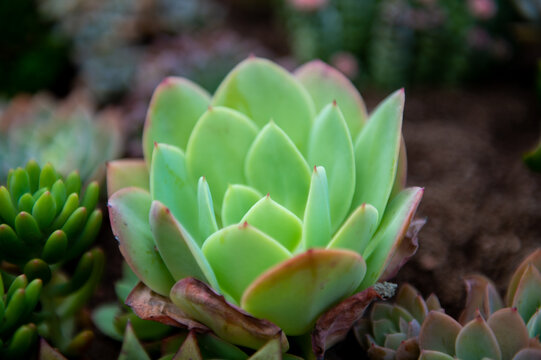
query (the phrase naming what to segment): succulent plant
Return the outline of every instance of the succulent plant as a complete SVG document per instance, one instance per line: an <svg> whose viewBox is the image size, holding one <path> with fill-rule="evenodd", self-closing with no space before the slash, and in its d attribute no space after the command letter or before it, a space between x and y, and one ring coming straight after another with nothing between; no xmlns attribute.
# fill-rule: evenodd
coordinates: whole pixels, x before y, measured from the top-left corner
<svg viewBox="0 0 541 360"><path fill-rule="evenodd" d="M65 354L74 354L81 350L92 338L92 333L86 330L73 337L77 321L76 316L92 294L99 282L104 264L104 254L98 249L88 250L98 233L101 225L102 213L96 206L100 189L97 182L90 183L83 193L81 189L81 180L77 172L73 172L65 179L60 176L49 162L41 168L35 161L29 161L25 168L17 168L9 172L7 186L0 186L0 258L2 262L2 276L11 282L5 301L6 309L3 321L7 321L9 304L14 298L10 295L19 288L24 299L23 288L28 294L30 285L38 279L41 292L34 290L30 294L37 292L40 306L38 310L33 310L36 304L27 302L27 307L13 306L14 311L19 311L17 317L21 322L31 317L40 336L50 339ZM71 278L61 270L61 266L69 261L75 266ZM9 335L14 329L15 323L5 328L1 335ZM12 273L19 274L24 273L14 279Z"/></svg>
<svg viewBox="0 0 541 360"><path fill-rule="evenodd" d="M472 275L465 278L467 293L466 304L457 322L450 316L445 314L436 297L432 295L425 302L415 289L408 285L402 286L394 305L379 303L374 304L370 318L361 320L355 327L355 333L358 339L365 347L371 359L468 360L472 359L527 360L541 359L541 319L540 315L541 303L541 248L528 256L518 267L513 275L509 284L505 301L501 299L494 284L483 275Z"/></svg>
<svg viewBox="0 0 541 360"><path fill-rule="evenodd" d="M42 167L49 161L61 175L67 176L72 170L77 169L84 182L101 179L104 174L105 162L119 156L121 149L122 138L118 114L113 110L107 110L95 115L89 102L81 93L74 93L66 100L60 103L54 101L46 95L37 95L33 97L21 96L15 98L0 116L0 181L4 181L8 170L33 159Z"/></svg>
<svg viewBox="0 0 541 360"><path fill-rule="evenodd" d="M417 247L415 231L405 236L423 192L419 187L403 189L405 178L405 151L400 137L405 92L399 90L383 101L368 119L363 101L349 81L334 69L319 61L304 65L292 75L269 60L251 57L241 63L226 77L212 98L198 86L185 79L168 77L157 88L152 99L143 136L144 160L114 161L108 167L109 210L112 228L125 259L143 283L157 293L170 298L187 318L204 324L227 341L252 348L262 347L270 337L256 337L253 322L262 321L275 333L282 331L288 335L304 335L310 332L321 314L352 294L369 288L379 280L393 276Z"/></svg>
<svg viewBox="0 0 541 360"><path fill-rule="evenodd" d="M443 312L438 298L433 293L425 300L417 290L409 284L403 284L400 289L393 304L379 302L374 304L370 312L369 318L362 319L354 326L354 332L359 342L366 350L371 359L394 359L417 358L419 354L418 336L422 324L430 311Z"/></svg>

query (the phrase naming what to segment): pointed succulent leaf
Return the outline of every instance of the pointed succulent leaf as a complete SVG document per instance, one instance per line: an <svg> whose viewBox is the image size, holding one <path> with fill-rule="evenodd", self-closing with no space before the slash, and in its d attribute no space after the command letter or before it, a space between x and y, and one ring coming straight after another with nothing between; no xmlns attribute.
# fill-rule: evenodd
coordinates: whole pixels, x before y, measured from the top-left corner
<svg viewBox="0 0 541 360"><path fill-rule="evenodd" d="M363 281L360 286L360 290L374 284L384 271L394 251L393 249L400 245L400 241L406 233L422 197L424 191L422 188L414 187L404 190L391 201L380 223L379 227L370 243L364 251L363 256L366 260L367 266L367 273Z"/></svg>
<svg viewBox="0 0 541 360"><path fill-rule="evenodd" d="M39 182L39 177L41 170L39 164L34 160L29 160L26 165L25 169L29 177L30 190L31 194L38 190Z"/></svg>
<svg viewBox="0 0 541 360"><path fill-rule="evenodd" d="M346 250L333 250L311 249L274 267L257 278L244 293L241 303L242 308L258 317L268 319L282 328L287 334L298 335L306 333L313 325L318 316L331 305L351 294L358 285L365 274L365 267L364 260L356 253ZM278 293L283 295L278 298L274 295Z"/></svg>
<svg viewBox="0 0 541 360"><path fill-rule="evenodd" d="M420 351L417 338L416 336L413 337L406 333L407 339L402 342L398 347L396 351L396 358L403 360L419 360Z"/></svg>
<svg viewBox="0 0 541 360"><path fill-rule="evenodd" d="M303 214L310 184L310 170L306 161L286 134L275 123L271 122L263 128L254 141L246 157L245 171L248 184L263 193L269 193L279 203L287 208L301 218Z"/></svg>
<svg viewBox="0 0 541 360"><path fill-rule="evenodd" d="M421 323L422 323L425 317L428 313L428 308L426 304L418 291L414 287L409 284L404 284L400 289L395 299L395 303L405 309L416 319Z"/></svg>
<svg viewBox="0 0 541 360"><path fill-rule="evenodd" d="M126 187L138 187L143 189L149 191L149 172L146 164L144 160L134 159L126 159L122 160L115 160L107 163L107 193L109 197L115 192Z"/></svg>
<svg viewBox="0 0 541 360"><path fill-rule="evenodd" d="M455 355L455 341L462 328L462 327L459 323L449 316L439 311L430 311L422 325L419 336L419 346L422 351L428 350L432 351L436 351L451 355Z"/></svg>
<svg viewBox="0 0 541 360"><path fill-rule="evenodd" d="M169 209L158 201L153 201L150 210L149 221L156 245L164 262L174 279L181 279L187 277L193 277L208 283L218 290L218 283L214 274L207 260L196 242L182 226L172 215Z"/></svg>
<svg viewBox="0 0 541 360"><path fill-rule="evenodd" d="M229 184L238 183L245 183L244 166L245 157L258 132L257 128L250 119L243 114L233 110L221 107L212 107L202 115L192 132L186 150L186 163L190 175L196 179L204 175L209 184L218 214L220 213L223 198Z"/></svg>
<svg viewBox="0 0 541 360"><path fill-rule="evenodd" d="M539 308L538 308L534 315L529 319L527 323L527 327L530 338L541 337L541 307Z"/></svg>
<svg viewBox="0 0 541 360"><path fill-rule="evenodd" d="M10 180L9 189L13 202L17 203L20 197L24 194L30 192L30 180L28 174L24 169L19 167L13 173Z"/></svg>
<svg viewBox="0 0 541 360"><path fill-rule="evenodd" d="M216 220L212 198L208 184L205 178L201 177L198 182L198 209L199 231L201 235L202 242L198 245L201 246L203 241L210 235L218 230L218 226Z"/></svg>
<svg viewBox="0 0 541 360"><path fill-rule="evenodd" d="M367 121L367 113L365 104L360 94L347 77L330 66L319 60L315 60L303 65L294 72L295 76L307 90L314 102L317 112L321 111L325 106L335 100L342 110L350 132L353 138L357 136L361 129Z"/></svg>
<svg viewBox="0 0 541 360"><path fill-rule="evenodd" d="M174 356L172 360L203 360L203 358L200 351L195 333L191 330L189 334L178 351Z"/></svg>
<svg viewBox="0 0 541 360"><path fill-rule="evenodd" d="M390 318L393 310L393 306L390 304L379 302L375 303L370 313L370 320L373 321L377 320Z"/></svg>
<svg viewBox="0 0 541 360"><path fill-rule="evenodd" d="M392 349L383 347L378 345L374 343L372 343L367 351L367 353L370 359L382 360L386 360L395 359L396 357L396 351Z"/></svg>
<svg viewBox="0 0 541 360"><path fill-rule="evenodd" d="M355 188L355 162L352 141L346 123L338 106L334 102L323 109L316 119L310 134L307 159L310 166L320 166L324 167L327 174L329 190L330 213L331 217L332 230L333 234L343 221L350 208L351 202Z"/></svg>
<svg viewBox="0 0 541 360"><path fill-rule="evenodd" d="M381 297L372 287L365 290L349 297L327 311L319 317L311 336L312 340L312 348L315 355L319 358L323 357L326 350L344 339L353 326L362 316L365 310L371 302Z"/></svg>
<svg viewBox="0 0 541 360"><path fill-rule="evenodd" d="M541 349L537 348L526 348L528 349L523 349L519 352L513 357L513 360L537 360L541 358Z"/></svg>
<svg viewBox="0 0 541 360"><path fill-rule="evenodd" d="M255 353L248 360L278 360L282 359L282 351L279 337L270 340L262 347Z"/></svg>
<svg viewBox="0 0 541 360"><path fill-rule="evenodd" d="M202 354L205 359L210 358L220 358L235 360L246 360L248 357L244 352L237 347L230 343L222 339L211 333L203 334L198 336L198 343Z"/></svg>
<svg viewBox="0 0 541 360"><path fill-rule="evenodd" d="M314 248L324 248L329 244L331 237L331 223L329 201L328 186L326 172L323 167L314 167L311 183L303 219L303 227L301 245L303 250Z"/></svg>
<svg viewBox="0 0 541 360"><path fill-rule="evenodd" d="M339 248L351 250L356 252L362 254L376 230L378 221L378 212L371 204L363 204L353 211L349 217L338 230L332 239L327 248Z"/></svg>
<svg viewBox="0 0 541 360"><path fill-rule="evenodd" d="M256 349L261 347L271 339L277 336L280 336L283 351L288 349L288 344L287 339L278 326L266 320L256 318L226 302L223 296L220 296L205 284L193 278L186 278L177 282L171 290L170 297L173 303L192 318L207 325L221 338L231 343Z"/></svg>
<svg viewBox="0 0 541 360"><path fill-rule="evenodd" d="M32 215L36 220L38 224L40 229L44 230L48 228L51 224L56 215L56 204L55 200L51 194L51 192L47 191L37 199L32 208Z"/></svg>
<svg viewBox="0 0 541 360"><path fill-rule="evenodd" d="M397 350L401 343L407 339L407 335L404 333L397 332L395 333L390 333L387 335L385 337L383 344L384 347L394 349L392 350Z"/></svg>
<svg viewBox="0 0 541 360"><path fill-rule="evenodd" d="M488 318L487 323L493 332L498 342L502 357L502 360L511 360L514 355L520 350L528 346L529 336L527 329L522 319L515 308L504 308L495 312Z"/></svg>
<svg viewBox="0 0 541 360"><path fill-rule="evenodd" d="M420 354L419 360L454 360L453 356L451 356L442 352L435 351L431 350L422 350Z"/></svg>
<svg viewBox="0 0 541 360"><path fill-rule="evenodd" d="M157 144L153 154L152 162L150 172L150 192L153 200L157 200L163 203L172 213L175 217L198 243L203 241L199 233L199 226L197 216L197 196L196 187L187 170L185 157L182 151L176 147L164 144Z"/></svg>
<svg viewBox="0 0 541 360"><path fill-rule="evenodd" d="M199 118L206 110L210 103L210 97L208 93L196 84L184 78L172 77L167 77L156 89L152 97L143 133L143 151L147 165L150 165L154 148L154 143L163 143L170 144L185 150L188 139L193 128Z"/></svg>
<svg viewBox="0 0 541 360"><path fill-rule="evenodd" d="M426 300L426 303L429 311L443 311L443 309L437 296L433 293L432 292Z"/></svg>
<svg viewBox="0 0 541 360"><path fill-rule="evenodd" d="M119 332L115 325L115 318L119 317L122 313L121 309L118 303L114 302L112 303L102 304L92 312L92 321L97 328L105 335L118 341L122 341L123 339L122 333Z"/></svg>
<svg viewBox="0 0 541 360"><path fill-rule="evenodd" d="M498 345L497 339L493 332L483 318L479 315L463 327L456 339L455 350L456 348L456 355L459 359L466 360L476 360L486 358L497 360L502 360L501 351Z"/></svg>
<svg viewBox="0 0 541 360"><path fill-rule="evenodd" d="M229 225L240 223L243 217L255 203L261 199L262 195L256 190L248 186L239 184L229 185L224 197L221 214L222 225L225 227Z"/></svg>
<svg viewBox="0 0 541 360"><path fill-rule="evenodd" d="M404 90L399 90L391 95L382 102L370 116L370 120L361 132L355 142L356 188L351 206L355 208L363 203L370 203L377 209L379 214L383 214L386 208L395 178L399 155L402 120L404 101Z"/></svg>
<svg viewBox="0 0 541 360"><path fill-rule="evenodd" d="M527 267L522 276L514 296L511 306L516 307L519 313L522 317L526 321L532 317L541 305L541 274L537 267L530 264Z"/></svg>
<svg viewBox="0 0 541 360"><path fill-rule="evenodd" d="M234 225L224 228L210 236L205 243L202 250L215 273L220 288L231 295L238 304L245 290L258 276L273 266L290 258L292 254L279 243L262 232L247 223Z"/></svg>
<svg viewBox="0 0 541 360"><path fill-rule="evenodd" d="M541 249L537 249L523 260L516 269L509 283L507 291L505 300L506 304L511 304L513 301L517 287L518 287L524 272L525 272L527 267L531 264L538 269L541 269Z"/></svg>
<svg viewBox="0 0 541 360"><path fill-rule="evenodd" d="M14 225L14 220L17 214L17 210L11 199L10 194L6 187L0 185L0 218L9 225L12 226Z"/></svg>
<svg viewBox="0 0 541 360"><path fill-rule="evenodd" d="M55 208L56 212L55 214L59 212L62 208L62 207L66 200L67 196L67 190L64 182L60 179L53 184L53 185L50 192L53 197L55 204Z"/></svg>
<svg viewBox="0 0 541 360"><path fill-rule="evenodd" d="M407 158L405 142L403 136L401 136L400 148L396 173L395 180L391 192L390 199L394 198L396 195L406 187L407 173Z"/></svg>
<svg viewBox="0 0 541 360"><path fill-rule="evenodd" d="M270 194L261 199L251 207L239 223L246 222L265 233L278 242L291 252L295 249L301 240L302 228L302 221L290 211L271 199Z"/></svg>
<svg viewBox="0 0 541 360"><path fill-rule="evenodd" d="M32 212L32 209L34 205L35 201L34 197L29 193L25 193L27 194L22 195L19 199L17 207L18 211L24 211L30 213ZM38 199L46 192L48 192L49 191L44 191L44 193L39 196Z"/></svg>
<svg viewBox="0 0 541 360"><path fill-rule="evenodd" d="M151 203L150 193L138 188L132 187L123 189L115 193L109 200L109 214L111 221L111 226L114 234L119 243L120 250L124 258L138 277L153 290L160 294L168 294L171 287L174 283L173 279L156 248L148 219Z"/></svg>
<svg viewBox="0 0 541 360"><path fill-rule="evenodd" d="M494 312L502 308L503 307L503 303L494 284L487 277L480 275L471 275L464 278L467 295L466 304L459 318L459 322L462 324L466 324L476 317L477 312L480 312L483 317L487 318Z"/></svg>
<svg viewBox="0 0 541 360"><path fill-rule="evenodd" d="M43 167L40 174L39 180L39 184L38 188L51 188L58 178L58 175L56 171L51 163L46 163Z"/></svg>
<svg viewBox="0 0 541 360"><path fill-rule="evenodd" d="M128 323L125 331L124 338L121 351L118 360L152 360L147 354L143 347L137 338L133 330L132 326Z"/></svg>
<svg viewBox="0 0 541 360"><path fill-rule="evenodd" d="M67 360L67 358L63 356L60 352L49 345L44 338L41 338L40 341L39 356L39 360Z"/></svg>
<svg viewBox="0 0 541 360"><path fill-rule="evenodd" d="M265 126L271 119L287 133L289 137L301 152L306 152L309 130L315 114L314 105L309 95L301 84L289 73L284 69L268 60L250 57L235 67L219 86L212 101L213 106L225 106L239 111L245 114L250 118L260 127Z"/></svg>

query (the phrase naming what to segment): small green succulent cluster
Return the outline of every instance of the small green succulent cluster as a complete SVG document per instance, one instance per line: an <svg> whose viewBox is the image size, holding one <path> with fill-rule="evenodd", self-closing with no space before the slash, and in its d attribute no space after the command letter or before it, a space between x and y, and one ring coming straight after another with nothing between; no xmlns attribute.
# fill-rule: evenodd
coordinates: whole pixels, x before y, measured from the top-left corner
<svg viewBox="0 0 541 360"><path fill-rule="evenodd" d="M465 307L457 321L445 314L432 294L426 303L410 285L405 285L400 292L394 305L376 304L373 308L369 319L365 319L356 326L356 336L366 348L371 359L402 359L443 360L462 359L531 360L541 358L541 343L538 339L541 335L541 249L534 252L521 263L513 275L509 284L505 301L500 298L494 284L484 276L473 275L466 278L467 298Z"/></svg>
<svg viewBox="0 0 541 360"><path fill-rule="evenodd" d="M5 181L8 170L21 165L32 159L42 166L49 162L53 165L58 173L66 177L72 170L77 169L84 183L103 179L105 162L119 156L123 138L119 120L119 115L113 108L96 113L88 99L81 93L74 92L68 99L58 102L46 95L40 94L30 97L22 95L13 99L0 116L0 181Z"/></svg>
<svg viewBox="0 0 541 360"><path fill-rule="evenodd" d="M404 188L406 163L401 131L404 92L399 90L384 100L368 119L362 97L344 75L318 60L307 64L292 74L266 59L250 57L230 72L218 88L213 98L197 85L185 79L168 77L156 89L150 106L143 136L144 160L123 160L110 163L108 169L109 208L111 224L125 259L143 283L158 294L169 297L189 321L203 324L229 342L257 349L270 339L254 335L254 327L244 325L260 321L267 325L258 327L291 335L305 335L311 332L319 317L339 302L360 291L366 290L379 280L391 277L417 249L416 234L408 231L423 192L420 187ZM229 315L216 313L217 303ZM282 346L287 349L285 335Z"/></svg>
<svg viewBox="0 0 541 360"><path fill-rule="evenodd" d="M483 69L501 59L507 49L503 39L494 34L499 26L497 10L502 1L494 0L484 1L484 7L477 9L470 6L473 2L461 1L373 0L358 1L354 0L302 1L297 2L292 0L286 2L284 20L291 31L293 51L301 61L318 57L331 62L344 52L353 55L357 62L359 76L365 84L367 79L379 86L392 88L407 83L455 83L465 80L468 76L479 75ZM295 3L316 3L316 7L308 11L298 8Z"/></svg>
<svg viewBox="0 0 541 360"><path fill-rule="evenodd" d="M68 354L76 354L93 338L90 331L84 331L72 338L77 321L76 316L98 285L104 265L104 254L98 249L88 250L100 230L102 219L102 211L96 208L100 189L97 182L90 183L83 194L81 180L77 172L72 172L64 180L49 163L42 168L34 161L29 161L25 168L17 168L8 173L7 186L0 186L0 258L3 262L0 270L5 283L9 288L4 300L5 309L4 322L8 322L16 314L17 322L3 328L2 335L13 336L13 341L6 344L19 344L23 339L15 341L14 326L30 319L32 323L20 331L26 342L38 337L29 335L30 330L49 340L62 351ZM74 264L74 270L70 278L61 269L62 265L69 262ZM21 346L26 351L32 351L32 346Z"/></svg>

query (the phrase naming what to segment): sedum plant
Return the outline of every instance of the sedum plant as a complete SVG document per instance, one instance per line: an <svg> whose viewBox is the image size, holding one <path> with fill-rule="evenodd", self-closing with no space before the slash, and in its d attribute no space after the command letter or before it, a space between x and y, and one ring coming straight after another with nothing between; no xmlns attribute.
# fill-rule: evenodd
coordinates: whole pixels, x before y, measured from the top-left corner
<svg viewBox="0 0 541 360"><path fill-rule="evenodd" d="M97 182L92 182L82 191L81 179L76 170L63 179L49 162L41 168L35 161L29 161L25 168L17 168L8 173L7 186L0 186L0 258L2 262L1 274L9 288L3 303L5 310L3 322L9 322L9 316L16 317L17 321L0 329L0 336L16 336L15 325L30 319L35 323L24 331L26 342L38 338L27 334L31 331L49 340L64 353L74 355L83 349L93 337L89 329L74 335L78 314L92 294L99 282L104 264L104 254L98 249L88 250L100 230L103 214L97 207L99 188ZM71 277L62 271L62 265L69 263L75 267ZM39 305L25 298L24 291L39 300ZM16 291L20 292L21 302L12 296ZM21 348L31 352L32 347L25 343Z"/></svg>
<svg viewBox="0 0 541 360"><path fill-rule="evenodd" d="M318 60L308 63L292 74L268 60L250 57L229 73L212 97L197 85L181 78L168 78L160 84L153 95L143 135L144 161L123 160L110 163L108 169L109 208L112 227L124 258L143 283L154 292L170 299L182 313L185 321L197 321L232 343L257 349L278 333L297 336L309 334L322 314L347 297L370 288L379 280L391 277L416 249L416 231L405 236L423 193L421 188L404 188L406 165L401 133L404 93L401 89L385 99L368 118L361 96L342 74ZM286 350L288 341L283 337L282 344Z"/></svg>

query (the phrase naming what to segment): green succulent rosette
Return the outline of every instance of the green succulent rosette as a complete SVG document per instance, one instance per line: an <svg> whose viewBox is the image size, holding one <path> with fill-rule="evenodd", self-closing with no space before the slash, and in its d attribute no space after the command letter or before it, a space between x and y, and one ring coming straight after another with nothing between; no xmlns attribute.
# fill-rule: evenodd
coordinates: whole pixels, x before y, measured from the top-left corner
<svg viewBox="0 0 541 360"><path fill-rule="evenodd" d="M392 276L416 249L416 235L407 233L423 192L421 188L404 188L406 165L401 129L405 93L401 90L387 97L368 118L362 97L349 81L336 70L319 61L308 63L292 74L268 60L250 57L229 73L212 97L194 83L182 78L167 78L156 89L150 105L143 135L144 160L122 160L109 163L107 176L111 224L124 258L142 282L156 293L170 298L186 317L203 324L229 342L257 349L269 341L251 337L244 324L260 319L269 322L288 335L303 335L310 332L321 314L351 295L369 288L379 280ZM243 319L232 327L231 319L214 312L211 303Z"/></svg>

